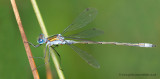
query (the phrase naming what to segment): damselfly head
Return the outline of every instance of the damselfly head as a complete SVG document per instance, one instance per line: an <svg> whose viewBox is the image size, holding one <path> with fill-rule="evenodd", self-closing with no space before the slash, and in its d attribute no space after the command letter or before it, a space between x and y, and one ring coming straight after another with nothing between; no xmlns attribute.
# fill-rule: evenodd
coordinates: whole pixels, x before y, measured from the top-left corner
<svg viewBox="0 0 160 79"><path fill-rule="evenodd" d="M42 44L46 42L46 38L45 40L44 34L40 34L40 35L37 41L39 44Z"/></svg>

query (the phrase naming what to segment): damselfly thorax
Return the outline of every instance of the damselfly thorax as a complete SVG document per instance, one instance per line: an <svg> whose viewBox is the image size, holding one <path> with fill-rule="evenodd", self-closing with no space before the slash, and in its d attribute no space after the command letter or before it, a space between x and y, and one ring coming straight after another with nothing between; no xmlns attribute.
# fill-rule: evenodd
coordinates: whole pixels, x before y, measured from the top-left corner
<svg viewBox="0 0 160 79"><path fill-rule="evenodd" d="M46 44L47 43L46 45L52 46L53 45L57 45L66 44L66 41L65 41L63 36L61 34L58 34L54 35L50 37L46 38L47 40Z"/></svg>

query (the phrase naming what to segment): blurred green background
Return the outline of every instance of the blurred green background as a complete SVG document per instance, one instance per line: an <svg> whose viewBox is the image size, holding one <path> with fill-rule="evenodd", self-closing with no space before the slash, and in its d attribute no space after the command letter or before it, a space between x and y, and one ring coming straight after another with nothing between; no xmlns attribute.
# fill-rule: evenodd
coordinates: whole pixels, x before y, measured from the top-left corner
<svg viewBox="0 0 160 79"><path fill-rule="evenodd" d="M95 27L104 31L103 35L93 38L90 40L99 41L106 41L129 42L146 42L155 44L158 46L155 48L143 48L123 46L107 45L82 45L87 52L94 56L101 66L100 70L91 67L76 54L72 49L65 45L57 47L57 51L60 53L62 60L62 65L66 79L158 79L160 72L160 48L159 50L160 38L159 36L160 32L160 0L37 0L38 5L47 29L50 36L51 35L61 33L85 8L92 7L96 8L98 10L98 14L96 18L93 22L89 24L89 28ZM0 79L33 79L32 73L29 65L26 53L15 17L9 0L0 0L0 62ZM16 0L17 5L25 32L29 41L37 45L37 38L41 32L39 25L31 4L30 0ZM34 56L43 56L43 50L45 46L46 45L36 48L31 47L32 52ZM156 76L121 76L118 74L156 74ZM38 69L41 79L45 79L46 77L45 66ZM55 70L53 62L50 62L53 75L55 79L59 79ZM36 65L44 64L44 61L40 59L35 59Z"/></svg>

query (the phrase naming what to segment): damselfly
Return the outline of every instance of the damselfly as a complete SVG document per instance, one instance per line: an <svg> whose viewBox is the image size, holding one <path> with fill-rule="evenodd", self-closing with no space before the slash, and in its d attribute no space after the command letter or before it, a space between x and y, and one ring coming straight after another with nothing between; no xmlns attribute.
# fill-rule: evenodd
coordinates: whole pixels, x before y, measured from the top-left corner
<svg viewBox="0 0 160 79"><path fill-rule="evenodd" d="M65 44L71 47L74 51L78 53L80 57L84 60L90 65L96 68L100 68L100 66L96 60L90 55L86 52L73 45L74 44L105 44L122 45L129 46L146 47L155 47L155 45L148 43L128 43L112 42L102 42L88 41L81 38L92 37L98 35L99 35L103 32L102 31L95 29L91 29L84 31L83 31L79 33L68 36L62 36L66 33L70 31L76 30L81 28L85 26L89 23L96 17L97 11L96 9L92 8L88 8L86 9L75 19L71 25L70 25L60 34L53 35L49 37L46 37L42 34L40 34L40 35L37 42L40 44L36 45L35 45L29 42L28 43L33 46L36 47L38 47L43 44L46 43L46 46L44 58L45 58L46 54L47 47L49 46L49 58L50 56L50 48L53 48L56 53L57 53L59 57L60 56L56 50L55 49L56 46ZM74 39L72 40L65 40L67 39ZM75 40L79 40L80 41L75 41Z"/></svg>

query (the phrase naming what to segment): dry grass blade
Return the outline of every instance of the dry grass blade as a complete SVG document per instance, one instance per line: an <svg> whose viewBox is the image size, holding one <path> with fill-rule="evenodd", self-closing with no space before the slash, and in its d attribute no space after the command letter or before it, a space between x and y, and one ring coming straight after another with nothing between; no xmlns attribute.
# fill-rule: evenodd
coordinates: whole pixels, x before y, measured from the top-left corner
<svg viewBox="0 0 160 79"><path fill-rule="evenodd" d="M24 45L28 58L32 72L34 79L39 79L39 75L37 70L36 67L35 63L33 58L31 58L32 56L32 54L28 43L24 43L25 42L27 42L27 39L22 25L18 10L16 4L15 0L11 0L12 7L17 21L18 25L21 35L23 41Z"/></svg>

